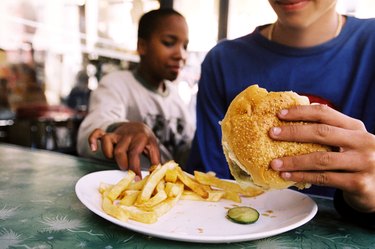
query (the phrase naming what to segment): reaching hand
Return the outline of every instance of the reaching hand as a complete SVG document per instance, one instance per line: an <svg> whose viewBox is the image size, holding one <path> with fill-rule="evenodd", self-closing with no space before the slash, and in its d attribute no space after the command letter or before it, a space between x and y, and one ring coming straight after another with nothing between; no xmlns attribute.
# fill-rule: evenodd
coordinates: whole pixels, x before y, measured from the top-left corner
<svg viewBox="0 0 375 249"><path fill-rule="evenodd" d="M310 142L328 145L338 148L336 152L317 152L299 156L279 158L272 161L270 166L275 170L280 171L281 175L284 179L298 182L307 182L313 184L334 187L343 190L345 200L349 205L358 210L364 212L375 212L375 136L367 131L362 122L345 115L325 105L311 105L309 106L298 106L287 110L283 110L277 115L280 119L288 121L305 121L318 122L313 124L275 127L270 130L270 136L276 140L303 142Z"/></svg>
<svg viewBox="0 0 375 249"><path fill-rule="evenodd" d="M160 164L160 153L157 139L150 128L144 124L139 122L126 122L117 127L113 132L109 133L104 132L102 129L95 129L90 135L88 139L92 151L96 151L98 147L98 141L101 140L101 148L104 155L110 159L114 158L121 170L133 170L137 176L141 177L141 172L140 157L143 153L149 157L151 165Z"/></svg>

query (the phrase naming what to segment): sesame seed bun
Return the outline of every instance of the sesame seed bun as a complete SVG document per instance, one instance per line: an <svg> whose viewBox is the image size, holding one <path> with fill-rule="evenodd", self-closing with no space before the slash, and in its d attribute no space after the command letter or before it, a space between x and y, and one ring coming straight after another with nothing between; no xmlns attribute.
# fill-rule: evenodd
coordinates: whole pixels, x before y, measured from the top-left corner
<svg viewBox="0 0 375 249"><path fill-rule="evenodd" d="M280 110L298 105L309 105L310 103L308 98L293 92L269 92L265 89L258 87L258 85L252 85L237 95L231 103L221 124L222 134L222 144L224 153L230 169L231 173L237 182L244 186L256 186L264 190L275 189L282 189L294 186L301 189L310 187L310 184L301 183L297 183L285 180L280 177L279 172L274 171L269 165L272 160L277 158L305 154L318 151L329 151L329 147L317 144L308 143L290 142L272 140L268 135L270 128L277 126L300 124L306 124L302 122L288 122L279 120L276 115Z"/></svg>

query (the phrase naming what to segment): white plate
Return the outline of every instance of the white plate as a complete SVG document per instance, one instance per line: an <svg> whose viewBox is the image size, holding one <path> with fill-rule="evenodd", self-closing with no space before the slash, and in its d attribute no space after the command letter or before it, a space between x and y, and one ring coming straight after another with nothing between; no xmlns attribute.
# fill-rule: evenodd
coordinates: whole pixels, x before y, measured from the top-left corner
<svg viewBox="0 0 375 249"><path fill-rule="evenodd" d="M101 196L98 191L98 187L101 182L110 183L116 183L126 175L126 172L115 170L110 170L106 171L100 171L83 176L76 184L75 190L77 196L84 205L93 212L102 217L118 225L134 231L156 237L181 241L209 243L225 243L254 240L273 236L296 228L310 221L315 215L317 211L317 205L311 198L303 194L293 190L282 190L270 191L254 198L242 198L242 205L248 205L257 209L261 214L259 219L256 223L245 225L233 223L226 218L227 209L239 204L229 201L223 200L219 202L208 202L181 200L177 203L175 207L163 216L154 224L145 224L130 220L127 222L120 221L104 213L101 208Z"/></svg>

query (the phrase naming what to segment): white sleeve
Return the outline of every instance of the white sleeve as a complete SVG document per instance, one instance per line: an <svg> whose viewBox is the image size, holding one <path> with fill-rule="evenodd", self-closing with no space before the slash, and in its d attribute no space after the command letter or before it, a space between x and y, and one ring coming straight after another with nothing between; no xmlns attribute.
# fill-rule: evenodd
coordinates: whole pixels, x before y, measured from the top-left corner
<svg viewBox="0 0 375 249"><path fill-rule="evenodd" d="M121 122L126 122L127 109L126 96L126 89L123 89L126 84L118 81L125 81L117 72L103 77L98 86L98 88L91 93L89 105L89 110L87 115L82 122L79 128L77 143L77 151L80 156L98 158L103 159L104 157L101 152L101 148L99 147L97 152L93 153L89 147L88 138L92 131L97 128L101 128L105 131L110 124Z"/></svg>

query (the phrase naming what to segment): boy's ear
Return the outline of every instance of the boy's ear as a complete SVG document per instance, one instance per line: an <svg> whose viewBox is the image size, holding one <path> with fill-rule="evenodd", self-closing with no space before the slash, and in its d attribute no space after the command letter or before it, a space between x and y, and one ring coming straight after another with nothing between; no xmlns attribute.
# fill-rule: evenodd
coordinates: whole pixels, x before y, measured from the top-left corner
<svg viewBox="0 0 375 249"><path fill-rule="evenodd" d="M141 56L146 54L147 50L147 43L144 39L140 38L139 38L137 42L137 50L139 55Z"/></svg>

